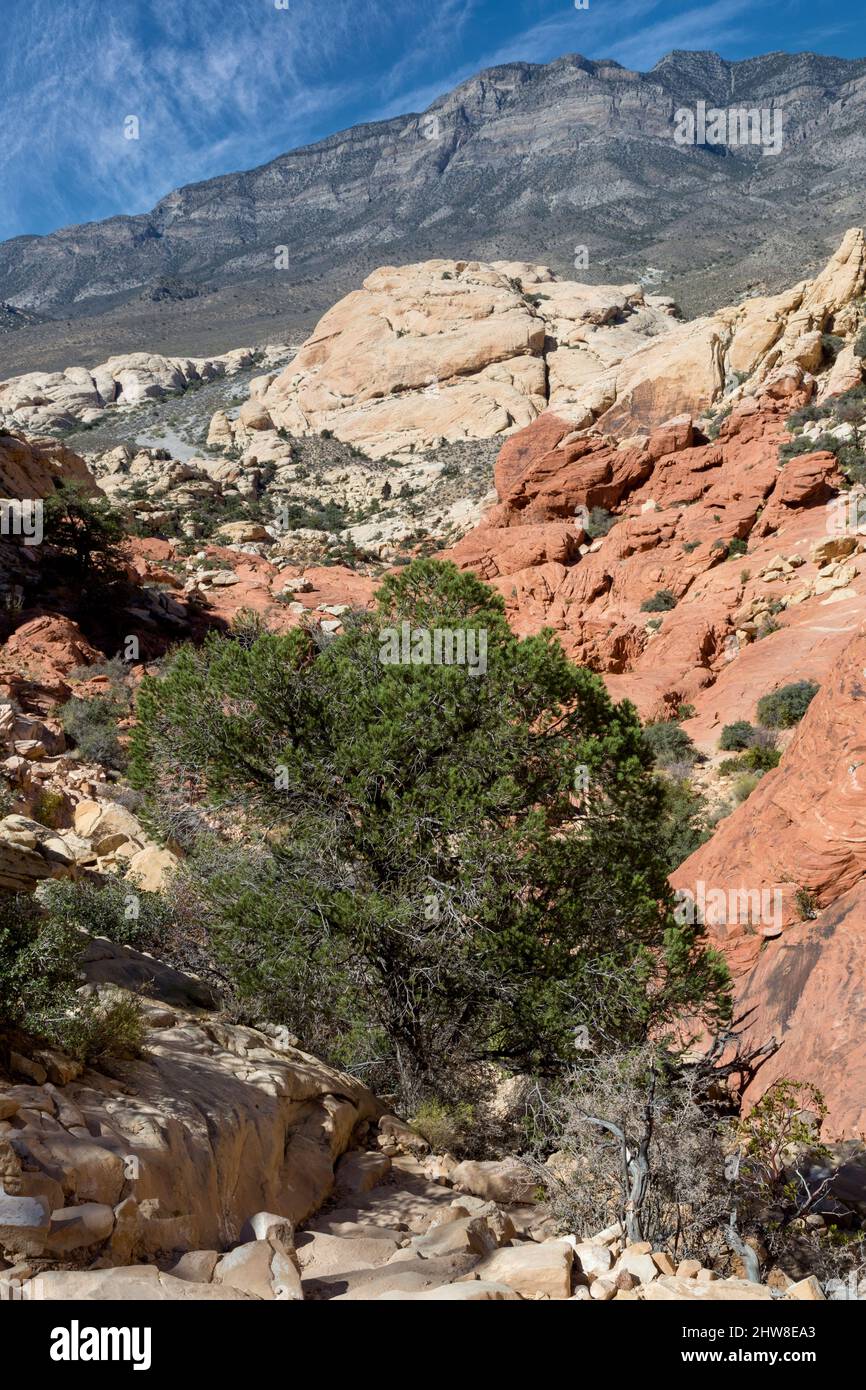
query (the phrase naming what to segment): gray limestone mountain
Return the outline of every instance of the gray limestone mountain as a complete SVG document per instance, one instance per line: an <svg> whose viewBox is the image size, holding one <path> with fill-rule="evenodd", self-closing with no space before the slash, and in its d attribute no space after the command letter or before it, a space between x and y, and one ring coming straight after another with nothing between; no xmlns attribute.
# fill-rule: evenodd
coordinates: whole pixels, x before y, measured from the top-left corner
<svg viewBox="0 0 866 1390"><path fill-rule="evenodd" d="M87 360L86 351L121 352L145 345L152 351L209 353L274 334L274 320L299 339L326 307L375 267L438 257L539 260L571 278L576 246L586 246L590 264L579 277L594 282L644 280L653 290L674 295L689 316L753 290L778 290L795 262L805 275L824 261L846 227L863 221L865 155L861 132L866 95L866 61L775 53L732 64L709 52L671 52L647 74L570 54L544 66L517 62L484 71L435 101L426 112L358 126L249 170L173 190L150 211L0 244L0 300L56 321L26 325L5 337L0 376ZM753 145L680 145L674 141L675 111L700 101L710 106L772 108L782 114L784 138L777 156ZM275 269L278 247L286 247L287 269ZM182 293L160 293L164 285L181 285Z"/></svg>

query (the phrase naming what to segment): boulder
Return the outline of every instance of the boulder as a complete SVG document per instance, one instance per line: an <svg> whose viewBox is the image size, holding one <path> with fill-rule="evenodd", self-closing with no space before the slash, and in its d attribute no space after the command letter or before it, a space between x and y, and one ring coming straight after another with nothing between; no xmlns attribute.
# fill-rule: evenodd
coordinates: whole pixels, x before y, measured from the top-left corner
<svg viewBox="0 0 866 1390"><path fill-rule="evenodd" d="M55 1255L66 1253L102 1244L111 1236L116 1221L112 1206L96 1203L83 1203L76 1206L62 1208L52 1213L47 1245L48 1250Z"/></svg>
<svg viewBox="0 0 866 1390"><path fill-rule="evenodd" d="M447 1284L435 1288L413 1292L395 1290L377 1295L376 1301L516 1301L521 1296L507 1285L487 1280L475 1280L468 1283Z"/></svg>
<svg viewBox="0 0 866 1390"><path fill-rule="evenodd" d="M35 1197L7 1195L0 1187L0 1248L18 1255L39 1255L47 1242L50 1222L47 1204Z"/></svg>
<svg viewBox="0 0 866 1390"><path fill-rule="evenodd" d="M336 1186L338 1195L358 1195L366 1193L386 1178L391 1168L391 1160L386 1155L370 1152L366 1153L352 1152L344 1155L340 1160L336 1169Z"/></svg>
<svg viewBox="0 0 866 1390"><path fill-rule="evenodd" d="M532 1172L517 1159L508 1158L503 1160L478 1161L467 1160L456 1166L451 1175L452 1185L456 1191L469 1193L486 1200L504 1204L532 1202L536 1197L538 1184Z"/></svg>
<svg viewBox="0 0 866 1390"><path fill-rule="evenodd" d="M485 1256L476 1266L473 1275L477 1278L507 1285L524 1298L546 1297L553 1299L568 1299L571 1294L572 1245L565 1241L549 1241L541 1244L527 1243L498 1249Z"/></svg>
<svg viewBox="0 0 866 1390"><path fill-rule="evenodd" d="M661 1276L643 1289L643 1297L649 1301L773 1301L773 1291L766 1286L735 1278L719 1279L705 1282L700 1280L675 1276Z"/></svg>
<svg viewBox="0 0 866 1390"><path fill-rule="evenodd" d="M268 1241L258 1240L241 1245L218 1260L213 1271L213 1283L249 1294L266 1301L295 1301L303 1298L300 1276L292 1260L282 1252L274 1249Z"/></svg>
<svg viewBox="0 0 866 1390"><path fill-rule="evenodd" d="M127 878L134 881L143 891L162 892L177 868L179 861L177 856L171 851L153 844L148 844L129 857L127 872Z"/></svg>

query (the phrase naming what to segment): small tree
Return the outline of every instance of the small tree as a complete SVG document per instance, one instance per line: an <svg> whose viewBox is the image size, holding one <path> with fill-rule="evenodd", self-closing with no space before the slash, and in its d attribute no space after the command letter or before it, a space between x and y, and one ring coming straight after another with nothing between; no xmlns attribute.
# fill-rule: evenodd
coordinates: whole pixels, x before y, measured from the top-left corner
<svg viewBox="0 0 866 1390"><path fill-rule="evenodd" d="M149 792L209 801L217 814L263 837L264 875L216 875L210 889L220 897L217 936L240 989L262 1011L293 1024L301 978L333 1007L387 1039L398 1078L411 1101L440 1070L495 1059L526 1068L557 1068L573 1056L574 1028L587 1025L598 1039L637 1038L688 1003L712 1013L727 1010L726 971L693 930L676 926L657 832L664 801L634 708L611 703L599 678L570 664L550 632L520 642L508 629L501 598L468 573L425 559L385 578L375 612L349 620L345 634L332 642L308 632L261 636L249 644L214 637L200 650L181 650L162 679L142 683L132 761L132 778ZM383 659L383 632L400 631L404 621L412 633L446 629L486 639L486 668Z"/></svg>
<svg viewBox="0 0 866 1390"><path fill-rule="evenodd" d="M562 1227L585 1239L618 1221L629 1241L650 1241L654 1248L666 1248L676 1258L692 1256L711 1261L726 1247L740 1245L731 1215L732 1193L727 1153L731 1145L733 1095L725 1105L725 1077L751 1075L773 1045L742 1054L735 1034L722 1033L701 1059L687 1063L676 1052L651 1044L585 1060L555 1087L537 1091L534 1117L535 1167ZM736 1055L722 1067L721 1055L733 1041Z"/></svg>
<svg viewBox="0 0 866 1390"><path fill-rule="evenodd" d="M77 484L68 484L44 500L44 541L55 552L55 567L72 580L85 581L101 580L116 583L123 575L123 559L121 546L124 536L124 527L120 516L104 496L91 496Z"/></svg>

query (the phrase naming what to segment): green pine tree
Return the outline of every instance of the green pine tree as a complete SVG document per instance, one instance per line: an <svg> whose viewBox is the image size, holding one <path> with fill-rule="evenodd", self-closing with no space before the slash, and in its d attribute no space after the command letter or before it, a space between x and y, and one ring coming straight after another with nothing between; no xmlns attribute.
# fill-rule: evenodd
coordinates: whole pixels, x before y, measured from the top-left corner
<svg viewBox="0 0 866 1390"><path fill-rule="evenodd" d="M445 1069L493 1058L523 1068L550 1069L574 1060L575 1029L597 1049L631 1044L683 1011L727 1014L727 972L693 928L675 925L660 833L665 801L634 708L612 704L599 677L570 663L550 632L519 641L509 629L499 595L453 566L422 559L383 581L374 613L354 615L343 635L327 643L307 632L260 636L250 643L213 636L202 648L180 650L162 678L146 679L140 690L131 764L132 780L158 797L211 805L218 821L244 829L256 846L246 865L208 874L216 944L242 994L269 1018L303 1030L312 1007L334 1021L335 1028L385 1040L399 1082L414 1095ZM487 635L487 672L472 675L465 665L385 664L383 631L406 621L415 629L451 628Z"/></svg>

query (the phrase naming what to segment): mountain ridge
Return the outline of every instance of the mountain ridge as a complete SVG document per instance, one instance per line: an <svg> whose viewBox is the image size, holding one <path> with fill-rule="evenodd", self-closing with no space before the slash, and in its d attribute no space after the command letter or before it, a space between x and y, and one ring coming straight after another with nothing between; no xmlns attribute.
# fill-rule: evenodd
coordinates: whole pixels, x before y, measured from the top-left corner
<svg viewBox="0 0 866 1390"><path fill-rule="evenodd" d="M793 255L807 272L824 260L845 227L863 222L866 151L860 134L866 101L866 60L777 53L731 63L713 52L671 51L647 73L569 53L548 64L511 63L485 69L439 97L424 111L353 126L255 167L174 188L150 210L0 243L0 301L68 325L64 331L26 323L6 340L1 376L83 360L78 323L97 318L102 355L145 347L151 351L211 353L274 335L275 314L290 334L304 334L322 311L376 267L438 257L532 260L566 273L579 245L588 248L587 282L618 283L652 274L655 289L674 296L689 317L741 295L780 288ZM696 101L779 105L785 113L786 142L778 158L766 160L755 146L678 146L673 139L675 109ZM169 277L199 291L194 305L161 304L158 312L126 308ZM825 214L816 233L815 199Z"/></svg>

